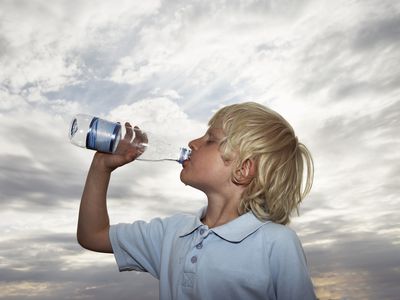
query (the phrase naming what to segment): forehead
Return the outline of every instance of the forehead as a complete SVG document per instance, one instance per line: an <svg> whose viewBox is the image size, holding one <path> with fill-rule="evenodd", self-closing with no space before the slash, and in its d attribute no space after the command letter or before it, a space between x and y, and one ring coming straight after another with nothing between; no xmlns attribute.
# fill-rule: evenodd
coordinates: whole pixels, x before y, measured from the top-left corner
<svg viewBox="0 0 400 300"><path fill-rule="evenodd" d="M224 117L225 116L220 113L218 113L212 117L209 121L208 124L210 128L221 128L223 127Z"/></svg>
<svg viewBox="0 0 400 300"><path fill-rule="evenodd" d="M219 112L220 113L218 113L212 117L208 124L209 126L207 133L221 139L225 137L226 135L224 130L223 129L224 115Z"/></svg>
<svg viewBox="0 0 400 300"><path fill-rule="evenodd" d="M207 129L207 133L213 136L217 137L221 137L221 138L225 136L225 134L222 128L218 127L210 126L208 130Z"/></svg>

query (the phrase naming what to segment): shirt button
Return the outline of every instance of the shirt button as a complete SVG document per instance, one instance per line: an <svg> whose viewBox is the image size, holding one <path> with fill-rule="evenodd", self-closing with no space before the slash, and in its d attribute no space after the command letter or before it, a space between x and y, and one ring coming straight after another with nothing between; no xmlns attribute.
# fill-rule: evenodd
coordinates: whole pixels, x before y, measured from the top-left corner
<svg viewBox="0 0 400 300"><path fill-rule="evenodd" d="M203 245L201 244L203 243L200 243L196 245L197 250L198 249L201 249Z"/></svg>
<svg viewBox="0 0 400 300"><path fill-rule="evenodd" d="M203 228L201 229L200 230L200 235L203 235L205 231Z"/></svg>
<svg viewBox="0 0 400 300"><path fill-rule="evenodd" d="M193 256L191 259L191 261L193 264L197 262L197 256Z"/></svg>

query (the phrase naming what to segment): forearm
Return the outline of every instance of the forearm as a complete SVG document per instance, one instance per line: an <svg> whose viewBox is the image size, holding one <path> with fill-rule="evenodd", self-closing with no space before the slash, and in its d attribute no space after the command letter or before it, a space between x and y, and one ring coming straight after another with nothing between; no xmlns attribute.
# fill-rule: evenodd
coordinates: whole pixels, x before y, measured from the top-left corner
<svg viewBox="0 0 400 300"><path fill-rule="evenodd" d="M113 154L108 154L96 152L89 170L82 196L79 214L77 234L78 242L84 247L88 249L100 252L112 252L112 248L109 236L109 220L106 201L107 191L112 171L119 167L131 162L143 153L143 148L136 146L148 141L146 137L137 127L138 132L133 140L133 129L129 122L125 123L126 132L124 138L120 141L116 150Z"/></svg>
<svg viewBox="0 0 400 300"><path fill-rule="evenodd" d="M106 201L107 191L112 171L103 166L102 162L99 158L100 155L96 154L93 160L88 173L81 201L79 214L77 234L78 242L84 247L92 250L104 252L110 252L111 246L106 235L108 233L109 225L109 220Z"/></svg>

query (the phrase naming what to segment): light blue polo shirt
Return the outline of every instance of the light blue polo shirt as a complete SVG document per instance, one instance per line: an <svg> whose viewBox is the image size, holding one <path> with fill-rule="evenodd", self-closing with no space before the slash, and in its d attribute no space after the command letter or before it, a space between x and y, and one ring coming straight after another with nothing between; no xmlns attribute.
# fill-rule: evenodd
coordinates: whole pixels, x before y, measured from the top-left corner
<svg viewBox="0 0 400 300"><path fill-rule="evenodd" d="M316 299L301 244L295 232L289 228L269 221L262 222L249 212L223 225L210 229L200 221L206 212L206 206L197 215L177 214L163 219L156 218L148 222L138 221L131 224L118 224L110 227L110 237L116 261L120 271L128 271L132 270L148 272L159 280L160 300L175 299L234 300L238 299L249 300L253 299L284 300L307 300Z"/></svg>

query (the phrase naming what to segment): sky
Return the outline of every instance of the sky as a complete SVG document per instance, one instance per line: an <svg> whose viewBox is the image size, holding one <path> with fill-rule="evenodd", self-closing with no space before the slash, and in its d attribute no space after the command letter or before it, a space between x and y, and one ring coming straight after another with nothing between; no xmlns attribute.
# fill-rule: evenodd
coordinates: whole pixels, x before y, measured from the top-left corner
<svg viewBox="0 0 400 300"><path fill-rule="evenodd" d="M81 0L0 0L0 299L158 299L158 281L146 273L132 272L119 273L113 256L84 250L78 244L75 236L79 204L85 178L94 152L70 145L67 134L72 115L79 113L91 114L115 121L127 121L164 136L178 145L187 145L188 141L202 134L211 115L222 106L247 101L255 101L276 110L292 124L300 141L307 145L313 155L315 166L314 186L310 195L301 206L299 217L294 217L290 225L301 238L318 299L397 299L400 292L400 164L400 66L400 2L388 0L287 0L143 1L133 0L99 1ZM178 212L194 213L207 203L204 194L182 184L179 179L180 165L173 162L152 163L137 161L115 171L111 180L108 197L111 224L169 216Z"/></svg>

